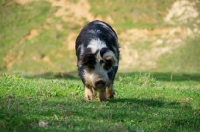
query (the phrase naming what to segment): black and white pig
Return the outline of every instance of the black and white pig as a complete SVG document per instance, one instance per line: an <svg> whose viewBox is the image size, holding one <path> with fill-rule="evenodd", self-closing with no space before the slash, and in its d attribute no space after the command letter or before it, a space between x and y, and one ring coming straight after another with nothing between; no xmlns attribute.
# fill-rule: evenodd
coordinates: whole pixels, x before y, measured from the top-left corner
<svg viewBox="0 0 200 132"><path fill-rule="evenodd" d="M115 75L118 69L119 57L119 49L118 38L115 32L112 28L111 26L104 22L103 21L95 20L86 25L81 31L78 36L76 40L75 51L76 49L77 62L78 72L81 79L85 87L85 97L87 100L91 100L95 98L97 90L99 93L98 100L101 101L106 99L107 98L114 98L115 91L114 90L113 85L115 77Z"/></svg>

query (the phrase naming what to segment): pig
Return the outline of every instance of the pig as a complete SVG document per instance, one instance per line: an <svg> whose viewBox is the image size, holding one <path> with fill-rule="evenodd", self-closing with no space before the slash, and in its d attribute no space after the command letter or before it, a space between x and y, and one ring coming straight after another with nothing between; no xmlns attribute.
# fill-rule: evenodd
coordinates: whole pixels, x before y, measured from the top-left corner
<svg viewBox="0 0 200 132"><path fill-rule="evenodd" d="M75 45L75 49L77 58L77 67L78 73L84 85L85 91L85 99L88 100L92 100L96 97L97 93L98 92L99 92L98 96L98 100L101 101L105 100L108 98L114 98L115 91L113 87L114 80L118 69L119 59L120 54L119 53L119 47L118 38L116 33L110 25L102 21L98 20L94 20L83 27L76 39Z"/></svg>

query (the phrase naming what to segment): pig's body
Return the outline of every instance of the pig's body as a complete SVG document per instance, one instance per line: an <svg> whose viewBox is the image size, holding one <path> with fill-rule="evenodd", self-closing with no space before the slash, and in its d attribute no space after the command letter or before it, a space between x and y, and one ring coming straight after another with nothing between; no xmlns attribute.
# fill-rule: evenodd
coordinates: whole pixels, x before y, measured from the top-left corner
<svg viewBox="0 0 200 132"><path fill-rule="evenodd" d="M115 75L118 69L119 57L119 48L118 39L116 34L112 27L104 22L97 20L86 25L81 31L76 40L76 46L75 46L77 58L77 62L78 72L81 79L85 87L85 98L88 100L93 100L96 95L96 91L99 91L99 101L105 100L107 98L113 98L114 96L113 82L114 82Z"/></svg>

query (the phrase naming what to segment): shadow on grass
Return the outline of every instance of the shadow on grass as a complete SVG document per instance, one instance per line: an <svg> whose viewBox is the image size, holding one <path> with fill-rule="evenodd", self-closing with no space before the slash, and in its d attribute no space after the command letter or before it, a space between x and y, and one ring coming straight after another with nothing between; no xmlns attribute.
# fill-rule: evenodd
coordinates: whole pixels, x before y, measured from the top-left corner
<svg viewBox="0 0 200 132"><path fill-rule="evenodd" d="M122 103L131 104L135 104L140 105L146 107L151 107L149 106L154 107L158 107L169 106L171 107L176 106L181 104L178 102L166 102L162 101L162 99L157 100L153 99L145 99L129 98L117 98L115 99L108 99L107 101L111 103L120 103L118 102Z"/></svg>
<svg viewBox="0 0 200 132"><path fill-rule="evenodd" d="M37 78L50 79L65 79L74 80L78 80L79 78L77 71L72 71L70 72L60 72L56 73L52 72L47 72L40 74L32 75L28 76L30 75L25 76L26 78L31 79Z"/></svg>
<svg viewBox="0 0 200 132"><path fill-rule="evenodd" d="M118 72L116 76L117 79L120 76L130 76L134 77L136 75L142 74L141 75L145 74L149 74L154 78L157 80L164 81L172 81L170 82L177 81L200 81L200 73L179 73L161 72ZM48 72L40 74L38 74L30 76L24 76L27 78L32 79L36 78L53 79L63 79L76 80L80 80L79 76L78 75L77 71L73 71L69 72L57 72L59 73Z"/></svg>
<svg viewBox="0 0 200 132"><path fill-rule="evenodd" d="M103 102L89 101L83 101L81 98L77 99L73 98L67 101L66 98L61 98L57 99L53 98L49 98L42 101L39 99L31 98L27 100L27 98L21 98L13 98L10 104L8 104L9 100L1 100L1 104L0 115L2 122L0 122L0 127L2 127L2 130L13 131L44 131L42 130L49 131L81 131L124 131L128 129L131 131L135 131L138 127L146 130L150 129L150 131L158 130L159 131L170 131L181 130L183 127L183 130L190 130L194 131L198 129L199 117L195 117L195 115L198 111L192 110L190 104L184 105L184 107L181 103L175 102L167 102L157 99L147 99L127 98L111 99ZM48 122L48 126L41 127L37 124L41 120ZM8 112L8 106L12 105ZM157 125L160 123L161 125ZM149 124L149 126L145 124Z"/></svg>
<svg viewBox="0 0 200 132"><path fill-rule="evenodd" d="M200 81L200 73L181 73L165 72L134 72L120 73L120 72L116 75L119 76L133 76L141 74L141 75L146 74L150 74L150 76L151 76L157 80L164 81L172 81L170 82L177 81Z"/></svg>

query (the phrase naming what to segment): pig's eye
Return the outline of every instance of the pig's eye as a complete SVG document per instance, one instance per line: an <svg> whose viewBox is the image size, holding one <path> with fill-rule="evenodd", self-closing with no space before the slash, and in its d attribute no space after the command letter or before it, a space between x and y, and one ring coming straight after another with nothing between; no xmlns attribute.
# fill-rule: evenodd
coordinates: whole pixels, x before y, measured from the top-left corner
<svg viewBox="0 0 200 132"><path fill-rule="evenodd" d="M86 64L86 67L87 65L90 69L94 69L95 67L95 62L96 64L95 60L88 60Z"/></svg>
<svg viewBox="0 0 200 132"><path fill-rule="evenodd" d="M106 62L104 60L100 60L99 64L100 62L100 65L102 65Z"/></svg>
<svg viewBox="0 0 200 132"><path fill-rule="evenodd" d="M110 60L106 60L105 62L104 69L109 70L112 66L112 61Z"/></svg>
<svg viewBox="0 0 200 132"><path fill-rule="evenodd" d="M95 60L88 60L86 64L89 65L95 65Z"/></svg>
<svg viewBox="0 0 200 132"><path fill-rule="evenodd" d="M94 69L96 63L95 56L93 54L89 54L84 56L82 61L82 65L89 67L90 69Z"/></svg>

